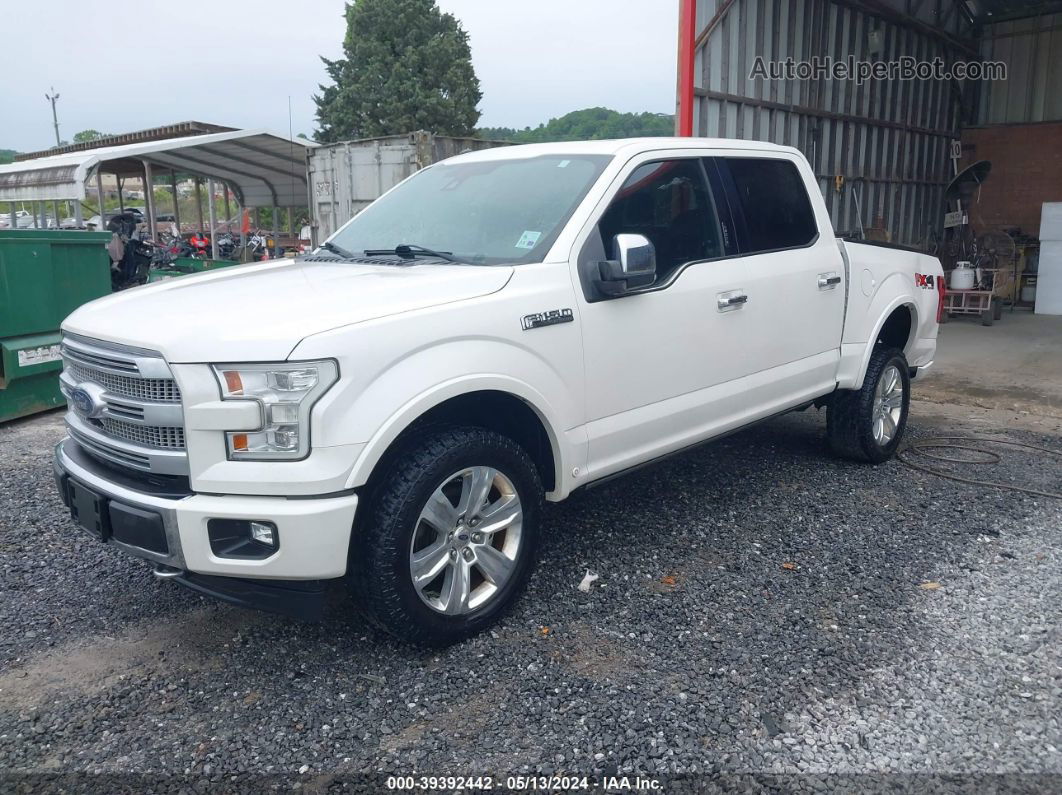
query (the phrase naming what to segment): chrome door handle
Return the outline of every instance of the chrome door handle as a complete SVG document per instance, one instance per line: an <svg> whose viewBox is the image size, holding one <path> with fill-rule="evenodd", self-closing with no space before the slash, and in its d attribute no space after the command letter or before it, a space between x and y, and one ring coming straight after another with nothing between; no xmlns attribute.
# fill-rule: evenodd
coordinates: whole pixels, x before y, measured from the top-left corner
<svg viewBox="0 0 1062 795"><path fill-rule="evenodd" d="M828 273L820 274L818 278L818 287L821 289L826 289L834 287L840 283L842 279L839 275Z"/></svg>
<svg viewBox="0 0 1062 795"><path fill-rule="evenodd" d="M748 302L748 296L745 294L737 294L739 295L721 296L718 297L718 308L721 310L739 306Z"/></svg>

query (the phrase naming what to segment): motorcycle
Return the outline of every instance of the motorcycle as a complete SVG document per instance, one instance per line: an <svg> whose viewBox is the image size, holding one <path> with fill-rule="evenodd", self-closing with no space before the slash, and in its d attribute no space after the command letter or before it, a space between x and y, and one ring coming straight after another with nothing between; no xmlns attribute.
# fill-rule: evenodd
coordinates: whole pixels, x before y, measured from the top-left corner
<svg viewBox="0 0 1062 795"><path fill-rule="evenodd" d="M152 262L152 268L184 270L185 268L176 262L179 258L187 258L198 259L198 252L188 241L178 237L155 247L155 251Z"/></svg>
<svg viewBox="0 0 1062 795"><path fill-rule="evenodd" d="M194 232L187 241L199 257L204 258L209 258L211 254L211 241L207 234L198 232Z"/></svg>
<svg viewBox="0 0 1062 795"><path fill-rule="evenodd" d="M284 252L282 248L276 246L276 242L270 234L258 228L255 233L248 238L248 247L250 251L250 259L257 261L265 260L282 257Z"/></svg>
<svg viewBox="0 0 1062 795"><path fill-rule="evenodd" d="M219 257L223 259L238 259L235 255L239 246L239 240L230 231L217 235L217 245Z"/></svg>
<svg viewBox="0 0 1062 795"><path fill-rule="evenodd" d="M130 213L121 213L111 218L107 224L107 228L112 234L112 239L107 248L111 258L111 272L112 290L117 291L146 283L148 274L156 254L156 246L149 241L140 240L137 236L137 219Z"/></svg>

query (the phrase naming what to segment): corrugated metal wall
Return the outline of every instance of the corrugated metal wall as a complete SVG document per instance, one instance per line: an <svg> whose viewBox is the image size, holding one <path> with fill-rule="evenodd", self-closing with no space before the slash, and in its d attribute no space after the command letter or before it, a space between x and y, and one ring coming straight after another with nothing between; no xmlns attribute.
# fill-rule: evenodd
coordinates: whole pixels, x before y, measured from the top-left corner
<svg viewBox="0 0 1062 795"><path fill-rule="evenodd" d="M959 15L944 17L938 2L933 20L910 18L906 24L867 12L857 3L821 0L700 0L698 4L698 45L696 49L695 135L765 140L798 147L812 163L837 232L858 230L860 214L864 227L884 227L891 241L923 246L939 226L943 210L943 189L952 175L949 144L958 137L958 90L943 81L869 81L862 84L824 79L769 81L749 78L757 54L774 61L810 59L814 55L885 62L909 55L925 61L940 56L947 63L968 58L956 42L934 35L933 29L964 33ZM841 191L835 189L835 177L845 178Z"/></svg>
<svg viewBox="0 0 1062 795"><path fill-rule="evenodd" d="M1002 22L987 26L982 30L981 55L986 60L1001 61L1007 65L1007 80L986 82L982 85L978 121L982 124L1019 123L1062 120L1062 12L1019 20Z"/></svg>

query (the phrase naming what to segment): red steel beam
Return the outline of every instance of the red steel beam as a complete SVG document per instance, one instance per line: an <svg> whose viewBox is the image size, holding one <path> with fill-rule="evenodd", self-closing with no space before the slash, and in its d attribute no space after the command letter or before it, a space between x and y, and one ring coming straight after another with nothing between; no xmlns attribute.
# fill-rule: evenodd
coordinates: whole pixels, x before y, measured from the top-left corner
<svg viewBox="0 0 1062 795"><path fill-rule="evenodd" d="M694 79L694 44L696 37L696 0L680 0L679 38L678 47L678 110L676 124L676 131L679 136L689 137L693 135Z"/></svg>

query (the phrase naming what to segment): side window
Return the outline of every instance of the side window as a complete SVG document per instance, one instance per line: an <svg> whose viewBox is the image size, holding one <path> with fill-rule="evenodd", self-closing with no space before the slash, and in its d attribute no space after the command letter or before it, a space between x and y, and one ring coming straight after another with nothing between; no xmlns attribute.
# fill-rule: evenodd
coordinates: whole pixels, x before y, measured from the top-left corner
<svg viewBox="0 0 1062 795"><path fill-rule="evenodd" d="M723 246L719 220L701 163L697 158L648 162L635 170L625 182L600 221L599 228L607 255L614 256L613 241L617 234L632 233L644 235L655 246L657 259L657 282L664 280L684 263L723 256Z"/></svg>
<svg viewBox="0 0 1062 795"><path fill-rule="evenodd" d="M812 242L818 233L812 208L804 183L796 166L788 160L760 158L724 158L730 171L743 212L747 234L747 253L751 253L804 246Z"/></svg>

